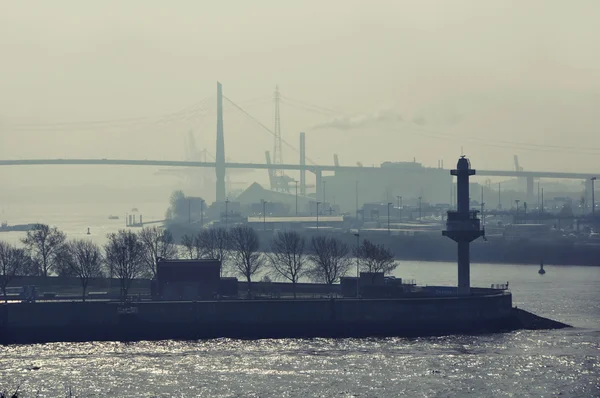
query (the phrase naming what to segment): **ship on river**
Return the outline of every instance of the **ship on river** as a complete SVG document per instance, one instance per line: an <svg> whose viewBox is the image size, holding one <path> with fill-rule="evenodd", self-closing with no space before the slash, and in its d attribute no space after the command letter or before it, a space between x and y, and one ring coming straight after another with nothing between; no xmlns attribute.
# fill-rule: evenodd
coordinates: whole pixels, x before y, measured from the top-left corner
<svg viewBox="0 0 600 398"><path fill-rule="evenodd" d="M8 223L3 221L0 225L0 232L26 232L34 228L36 224L35 223L25 224L8 225Z"/></svg>

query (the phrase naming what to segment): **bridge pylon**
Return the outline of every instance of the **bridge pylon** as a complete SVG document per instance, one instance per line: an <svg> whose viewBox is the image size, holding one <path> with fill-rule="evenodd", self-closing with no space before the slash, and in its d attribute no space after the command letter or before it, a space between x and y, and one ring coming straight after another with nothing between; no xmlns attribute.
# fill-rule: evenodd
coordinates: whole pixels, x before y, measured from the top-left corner
<svg viewBox="0 0 600 398"><path fill-rule="evenodd" d="M217 120L216 159L216 202L223 202L226 200L225 163L224 132L223 129L223 103L222 86L220 82L217 82Z"/></svg>

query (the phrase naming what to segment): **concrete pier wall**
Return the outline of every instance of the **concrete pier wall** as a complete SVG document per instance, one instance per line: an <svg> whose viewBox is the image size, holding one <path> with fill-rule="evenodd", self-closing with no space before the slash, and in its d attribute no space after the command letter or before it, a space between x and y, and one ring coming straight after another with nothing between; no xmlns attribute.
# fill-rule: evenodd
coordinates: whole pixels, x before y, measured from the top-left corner
<svg viewBox="0 0 600 398"><path fill-rule="evenodd" d="M248 338L287 337L414 336L499 330L511 314L512 300L510 293L483 296L404 299L387 299L249 300L189 302L145 302L125 304L102 302L48 302L9 304L0 306L0 343L27 343L53 341L188 339L220 337Z"/></svg>

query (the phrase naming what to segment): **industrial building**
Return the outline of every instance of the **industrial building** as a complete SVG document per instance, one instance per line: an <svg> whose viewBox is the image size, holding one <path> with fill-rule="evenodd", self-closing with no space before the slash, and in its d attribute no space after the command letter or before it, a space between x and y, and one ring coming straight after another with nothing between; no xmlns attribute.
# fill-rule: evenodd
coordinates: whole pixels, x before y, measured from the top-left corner
<svg viewBox="0 0 600 398"><path fill-rule="evenodd" d="M307 214L310 210L311 202L315 202L314 198L293 193L280 192L264 188L259 184L255 182L239 195L236 199L243 214L255 215L263 213L263 205L266 214L278 216L296 214L296 204L297 202L298 214ZM262 204L266 201L265 205Z"/></svg>
<svg viewBox="0 0 600 398"><path fill-rule="evenodd" d="M248 217L247 221L247 225L256 229L276 230L280 230L300 228L316 228L317 226L321 228L338 228L349 227L349 223L347 226L343 216L318 216L320 217L314 216L282 217L275 217L271 216L261 217Z"/></svg>
<svg viewBox="0 0 600 398"><path fill-rule="evenodd" d="M333 176L322 176L324 202L330 202L339 206L342 212L354 213L356 209L366 203L393 203L395 206L400 196L404 205L417 206L419 196L423 202L436 203L447 203L452 189L452 178L447 171L439 168L427 168L416 162L385 162L378 168L364 167L360 170L337 170Z"/></svg>

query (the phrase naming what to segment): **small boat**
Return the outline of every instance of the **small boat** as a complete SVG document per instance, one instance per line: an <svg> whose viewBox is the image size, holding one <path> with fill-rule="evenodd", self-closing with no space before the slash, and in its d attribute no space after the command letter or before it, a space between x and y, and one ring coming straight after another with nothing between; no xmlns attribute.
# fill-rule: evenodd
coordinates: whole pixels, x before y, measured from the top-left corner
<svg viewBox="0 0 600 398"><path fill-rule="evenodd" d="M543 267L543 262L541 262L540 265L540 269L538 270L538 274L543 275L546 273L546 272Z"/></svg>
<svg viewBox="0 0 600 398"><path fill-rule="evenodd" d="M118 220L119 218L119 216L113 215L109 215L108 219L113 220Z"/></svg>

